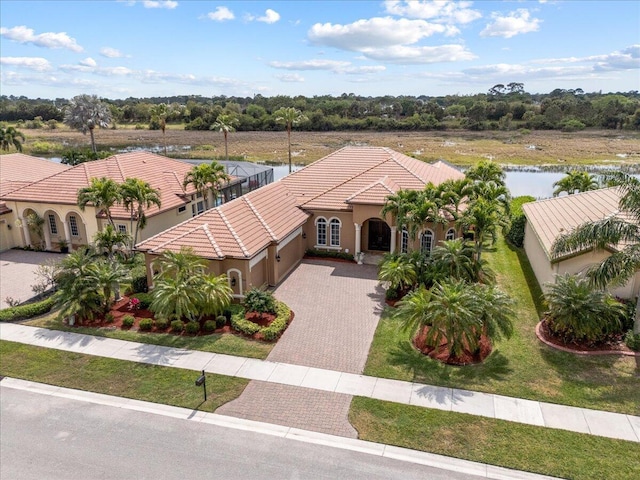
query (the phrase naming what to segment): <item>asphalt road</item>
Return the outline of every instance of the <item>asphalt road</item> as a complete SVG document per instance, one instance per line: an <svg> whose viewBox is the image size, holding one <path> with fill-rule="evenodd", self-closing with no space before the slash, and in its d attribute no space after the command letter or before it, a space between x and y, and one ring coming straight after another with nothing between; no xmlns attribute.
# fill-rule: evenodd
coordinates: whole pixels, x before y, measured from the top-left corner
<svg viewBox="0 0 640 480"><path fill-rule="evenodd" d="M471 480L477 477L366 454L266 435L74 400L0 387L0 476L3 480L44 479L86 480L101 479L181 479L338 479L361 480L388 479Z"/></svg>

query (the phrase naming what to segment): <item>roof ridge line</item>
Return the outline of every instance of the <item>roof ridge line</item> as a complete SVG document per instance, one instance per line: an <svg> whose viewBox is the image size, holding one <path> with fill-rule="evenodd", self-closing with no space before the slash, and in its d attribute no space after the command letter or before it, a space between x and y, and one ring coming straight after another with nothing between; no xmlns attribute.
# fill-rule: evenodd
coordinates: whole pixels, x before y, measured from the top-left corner
<svg viewBox="0 0 640 480"><path fill-rule="evenodd" d="M245 195L240 198L243 198L245 203L246 203L257 218L270 235L273 241L278 241L276 236L270 227L259 212L252 203Z"/></svg>
<svg viewBox="0 0 640 480"><path fill-rule="evenodd" d="M186 232L168 240L158 245L155 249L151 249L151 251L161 249L167 245L186 236L187 235L192 233L203 226L205 224L201 224L191 229L186 231ZM149 240L154 237L149 237L151 238L146 240Z"/></svg>
<svg viewBox="0 0 640 480"><path fill-rule="evenodd" d="M122 178L124 182L127 178L120 163L120 160L117 155L115 157L115 161Z"/></svg>
<svg viewBox="0 0 640 480"><path fill-rule="evenodd" d="M384 150L389 150L392 152L391 156L391 160L395 162L396 164L400 166L409 173L422 182L426 184L427 182L417 174L413 171L408 168L399 161L394 154L395 153L401 154L398 152L396 152L392 150L387 147L383 147L386 149ZM416 159L412 159L418 161L419 161L430 167L432 167L432 165L421 161ZM412 158L410 157L406 156L408 157L406 158Z"/></svg>
<svg viewBox="0 0 640 480"><path fill-rule="evenodd" d="M82 164L86 178L86 179L89 184L91 183L91 178L88 169L88 165L86 165L90 162L83 162Z"/></svg>
<svg viewBox="0 0 640 480"><path fill-rule="evenodd" d="M209 229L208 223L205 223L201 225L201 226L208 238L215 251L218 256L218 257L223 258L224 256L222 252L213 235Z"/></svg>
<svg viewBox="0 0 640 480"><path fill-rule="evenodd" d="M249 257L249 252L238 235L233 228L231 224L224 214L221 210L217 210L221 218L227 227L238 244L246 257Z"/></svg>
<svg viewBox="0 0 640 480"><path fill-rule="evenodd" d="M390 176L386 175L376 180L370 184L364 187L346 199L347 202L368 190L379 184L386 189L391 193L393 193L393 192L384 182L384 180L390 178L388 177ZM389 179L392 181L394 180Z"/></svg>
<svg viewBox="0 0 640 480"><path fill-rule="evenodd" d="M309 203L317 198L330 192L360 176L364 175L364 174L388 161L390 159L384 159L367 169L359 172L351 177L336 185L322 192L306 201L301 204L302 205ZM385 152L388 149L384 148Z"/></svg>

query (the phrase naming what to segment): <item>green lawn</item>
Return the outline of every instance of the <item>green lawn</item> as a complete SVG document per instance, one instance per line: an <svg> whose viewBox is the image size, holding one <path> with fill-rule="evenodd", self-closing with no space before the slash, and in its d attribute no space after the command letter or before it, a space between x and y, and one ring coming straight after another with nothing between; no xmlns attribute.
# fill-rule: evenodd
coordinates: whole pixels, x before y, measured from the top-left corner
<svg viewBox="0 0 640 480"><path fill-rule="evenodd" d="M135 342L196 350L233 355L252 358L265 359L273 348L275 344L253 340L239 335L231 334L214 334L194 337L188 336L177 336L172 334L148 333L126 330L119 330L107 328L69 327L57 318L57 313L53 312L49 314L23 323L22 324L56 330L99 336Z"/></svg>
<svg viewBox="0 0 640 480"><path fill-rule="evenodd" d="M464 414L427 409L359 397L352 401L349 420L358 432L360 439L435 453L504 467L577 480L600 480L604 479L631 480L637 479L640 471L640 444L626 441L610 439L583 434L514 423Z"/></svg>
<svg viewBox="0 0 640 480"><path fill-rule="evenodd" d="M554 350L539 342L533 331L542 309L539 301L541 293L524 253L511 248L501 239L494 250L483 254L496 273L499 286L515 300L514 334L511 339L497 343L491 356L481 365L458 367L444 365L419 353L410 343L411 332L402 330L400 321L392 318L393 309L387 308L378 326L365 369L367 375L494 393L555 403L640 415L640 378L635 375L636 364L632 357L612 356L579 356Z"/></svg>
<svg viewBox="0 0 640 480"><path fill-rule="evenodd" d="M156 366L44 348L0 340L0 375L70 388L211 412L215 411L218 407L238 397L249 382L248 380L219 375L207 374L207 401L203 403L203 389L194 386L198 372L174 368Z"/></svg>

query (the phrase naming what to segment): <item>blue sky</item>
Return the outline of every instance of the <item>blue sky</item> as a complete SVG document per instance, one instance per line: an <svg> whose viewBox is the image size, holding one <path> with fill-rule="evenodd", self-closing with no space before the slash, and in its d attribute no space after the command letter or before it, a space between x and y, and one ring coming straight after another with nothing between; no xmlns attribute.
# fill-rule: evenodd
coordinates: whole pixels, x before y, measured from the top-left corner
<svg viewBox="0 0 640 480"><path fill-rule="evenodd" d="M556 88L609 92L640 90L640 1L448 1L206 1L162 0L148 1L50 1L1 0L0 5L0 93L44 98L71 97L85 92L107 98L143 97L193 94L207 96L339 95L345 92L368 96L387 95L438 95L483 93L497 83L521 82L530 93L547 93Z"/></svg>

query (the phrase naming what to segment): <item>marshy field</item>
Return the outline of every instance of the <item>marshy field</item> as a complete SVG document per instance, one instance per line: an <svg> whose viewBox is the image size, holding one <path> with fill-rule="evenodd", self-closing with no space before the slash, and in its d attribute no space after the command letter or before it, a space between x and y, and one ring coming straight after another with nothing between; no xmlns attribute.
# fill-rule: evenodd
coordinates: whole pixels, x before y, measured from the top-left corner
<svg viewBox="0 0 640 480"><path fill-rule="evenodd" d="M425 161L444 160L460 166L470 165L482 159L490 159L504 165L536 166L545 165L636 165L640 163L640 132L604 130L565 133L557 131L496 131L478 132L458 131L418 132L307 132L294 130L291 135L293 160L297 164L308 164L344 146L384 146ZM162 153L166 141L168 155L175 158L210 159L224 158L224 139L222 133L211 131L186 131L178 125L168 127L164 136L160 130L143 130L120 126L116 129L95 130L97 147L117 152L126 149L148 149ZM288 161L286 131L272 132L231 132L228 137L229 157L256 162L281 163ZM26 137L24 153L42 156L59 156L65 149L90 146L90 137L64 127L52 130L22 130Z"/></svg>

